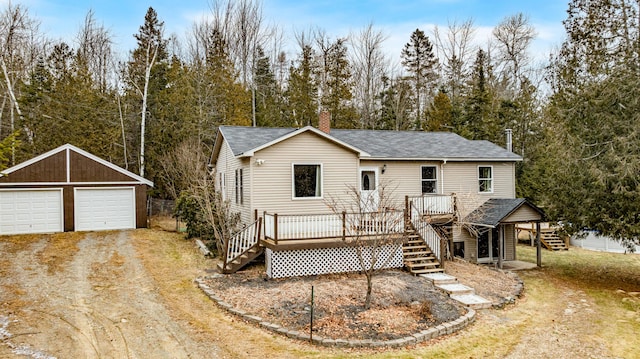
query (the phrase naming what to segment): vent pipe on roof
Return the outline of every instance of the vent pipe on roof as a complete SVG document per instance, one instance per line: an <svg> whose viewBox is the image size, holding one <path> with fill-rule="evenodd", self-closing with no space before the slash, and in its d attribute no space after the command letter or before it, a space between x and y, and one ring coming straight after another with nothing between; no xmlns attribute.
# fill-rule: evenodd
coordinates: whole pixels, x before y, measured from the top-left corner
<svg viewBox="0 0 640 359"><path fill-rule="evenodd" d="M506 138L506 147L507 151L512 152L512 129L507 129L505 130Z"/></svg>

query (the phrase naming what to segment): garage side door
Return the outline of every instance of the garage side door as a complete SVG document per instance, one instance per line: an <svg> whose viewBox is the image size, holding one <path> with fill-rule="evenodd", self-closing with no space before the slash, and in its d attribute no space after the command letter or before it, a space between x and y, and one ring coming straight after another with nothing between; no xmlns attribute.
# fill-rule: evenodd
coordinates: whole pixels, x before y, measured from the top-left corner
<svg viewBox="0 0 640 359"><path fill-rule="evenodd" d="M135 228L135 192L133 187L125 187L123 188L76 188L74 196L74 219L76 231L127 229Z"/></svg>
<svg viewBox="0 0 640 359"><path fill-rule="evenodd" d="M62 192L59 188L52 190L14 190L0 191L0 234L50 233L63 231L62 200Z"/></svg>

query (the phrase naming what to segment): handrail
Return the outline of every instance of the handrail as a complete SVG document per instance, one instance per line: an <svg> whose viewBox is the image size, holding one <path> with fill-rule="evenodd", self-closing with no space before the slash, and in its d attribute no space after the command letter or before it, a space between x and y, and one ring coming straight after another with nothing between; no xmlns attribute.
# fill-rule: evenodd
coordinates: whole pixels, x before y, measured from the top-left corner
<svg viewBox="0 0 640 359"><path fill-rule="evenodd" d="M257 220L232 236L227 242L225 246L225 254L223 257L223 268L226 268L226 265L240 256L256 245L259 242L262 218L258 218Z"/></svg>
<svg viewBox="0 0 640 359"><path fill-rule="evenodd" d="M439 235L432 226L431 224L424 220L423 214L419 210L412 201L408 203L411 209L410 219L412 224L415 229L420 235L427 245L438 259L441 260L441 239Z"/></svg>
<svg viewBox="0 0 640 359"><path fill-rule="evenodd" d="M387 234L404 233L404 216L403 211L393 210L381 210L381 211L361 213L349 213L345 212L324 214L292 215L284 215L264 213L264 238L273 240L276 244L280 240L288 240L334 238L341 238Z"/></svg>
<svg viewBox="0 0 640 359"><path fill-rule="evenodd" d="M427 215L438 215L451 214L455 213L455 196L451 195L431 194L424 194L420 196L407 196L406 202L413 202L419 213Z"/></svg>

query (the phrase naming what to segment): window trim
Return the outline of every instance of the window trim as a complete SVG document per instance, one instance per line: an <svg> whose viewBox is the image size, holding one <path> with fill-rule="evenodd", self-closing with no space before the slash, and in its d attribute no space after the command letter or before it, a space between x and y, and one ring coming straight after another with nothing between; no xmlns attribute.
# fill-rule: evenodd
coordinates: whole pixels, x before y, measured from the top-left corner
<svg viewBox="0 0 640 359"><path fill-rule="evenodd" d="M240 205L244 204L243 175L243 168L239 168L235 170L235 203Z"/></svg>
<svg viewBox="0 0 640 359"><path fill-rule="evenodd" d="M291 199L296 201L301 200L324 200L324 174L323 163L315 162L291 162ZM295 166L319 166L320 172L320 196L310 197L296 197L295 193Z"/></svg>
<svg viewBox="0 0 640 359"><path fill-rule="evenodd" d="M221 197L222 201L226 201L227 197L226 188L226 176L225 172L220 172L219 175L219 190L221 194Z"/></svg>
<svg viewBox="0 0 640 359"><path fill-rule="evenodd" d="M436 165L421 165L420 168L420 189L422 194L438 194L438 166ZM423 168L427 167L433 167L435 171L435 179L431 180L432 179L425 179L422 177L423 169ZM426 181L435 182L434 188L435 192L428 193L422 192L422 183Z"/></svg>
<svg viewBox="0 0 640 359"><path fill-rule="evenodd" d="M477 169L478 189L478 193L483 194L489 194L494 193L494 172L493 165L478 165ZM482 168L489 168L491 173L489 178L481 178L480 175L481 175L480 170ZM485 191L481 191L481 181L490 181L489 184L490 182L489 190Z"/></svg>

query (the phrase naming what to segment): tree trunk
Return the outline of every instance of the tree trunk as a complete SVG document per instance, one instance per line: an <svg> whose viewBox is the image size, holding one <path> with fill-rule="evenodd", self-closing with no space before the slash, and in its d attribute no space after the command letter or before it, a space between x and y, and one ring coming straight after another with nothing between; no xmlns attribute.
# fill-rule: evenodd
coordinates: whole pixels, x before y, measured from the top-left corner
<svg viewBox="0 0 640 359"><path fill-rule="evenodd" d="M145 162L145 138L146 118L147 106L148 90L150 78L151 69L154 64L158 50L157 46L154 50L153 56L149 59L151 48L151 42L147 48L147 62L145 70L145 79L142 97L141 129L140 154L140 176L144 178Z"/></svg>
<svg viewBox="0 0 640 359"><path fill-rule="evenodd" d="M366 271L367 289L365 301L365 310L366 310L370 309L371 305L372 297L372 285L373 273Z"/></svg>

